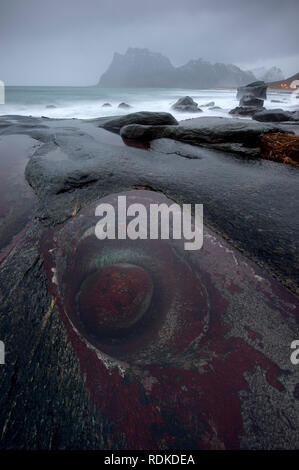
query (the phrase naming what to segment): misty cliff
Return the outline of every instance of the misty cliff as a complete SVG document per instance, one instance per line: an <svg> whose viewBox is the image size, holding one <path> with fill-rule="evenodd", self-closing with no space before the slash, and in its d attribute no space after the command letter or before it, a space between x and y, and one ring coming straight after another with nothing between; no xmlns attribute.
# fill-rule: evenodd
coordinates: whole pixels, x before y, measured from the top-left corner
<svg viewBox="0 0 299 470"><path fill-rule="evenodd" d="M268 69L264 67L260 67L252 70L253 73L258 80L261 80L267 82L265 83L272 82L282 80L284 79L284 75L281 69L275 66L272 67Z"/></svg>
<svg viewBox="0 0 299 470"><path fill-rule="evenodd" d="M124 55L117 53L114 54L112 62L107 71L100 77L99 85L105 87L168 87L175 70L169 59L158 53L153 53L146 49L141 49L129 48Z"/></svg>
<svg viewBox="0 0 299 470"><path fill-rule="evenodd" d="M250 72L244 71L235 65L218 63L214 64L201 59L189 61L186 65L174 68L169 59L161 54L152 52L147 49L129 48L125 54L115 53L112 62L107 70L101 77L98 85L102 87L162 87L169 88L173 87L182 88L212 88L226 86L238 86L246 84L255 79L254 75Z"/></svg>

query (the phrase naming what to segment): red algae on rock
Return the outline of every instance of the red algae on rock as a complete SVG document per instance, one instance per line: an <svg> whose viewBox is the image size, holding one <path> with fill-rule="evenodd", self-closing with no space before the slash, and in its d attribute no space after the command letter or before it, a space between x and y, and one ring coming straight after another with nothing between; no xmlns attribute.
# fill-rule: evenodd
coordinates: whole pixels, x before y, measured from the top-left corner
<svg viewBox="0 0 299 470"><path fill-rule="evenodd" d="M96 202L82 210L64 224L46 232L41 242L41 252L44 258L50 292L53 294L74 351L79 360L82 373L86 378L86 385L95 404L113 425L115 442L124 441L126 449L234 449L265 446L268 436L273 436L272 416L281 416L281 408L289 399L289 392L295 379L288 355L288 343L285 351L276 351L277 333L285 329L286 321L295 331L298 318L298 299L283 288L213 232L205 228L203 249L193 252L184 251L182 240L98 240L94 234ZM130 202L173 204L171 200L157 192L138 190L125 193ZM117 207L117 193L100 199ZM286 406L289 422L295 425L296 415L291 413L293 408ZM287 423L284 418L280 423L288 436ZM265 406L270 407L270 413L262 413Z"/></svg>
<svg viewBox="0 0 299 470"><path fill-rule="evenodd" d="M95 334L109 334L109 332L117 333L137 322L140 317L147 311L152 297L153 285L150 275L141 267L127 264L121 264L108 267L99 272L95 272L83 282L80 289L79 302L80 317L82 322Z"/></svg>

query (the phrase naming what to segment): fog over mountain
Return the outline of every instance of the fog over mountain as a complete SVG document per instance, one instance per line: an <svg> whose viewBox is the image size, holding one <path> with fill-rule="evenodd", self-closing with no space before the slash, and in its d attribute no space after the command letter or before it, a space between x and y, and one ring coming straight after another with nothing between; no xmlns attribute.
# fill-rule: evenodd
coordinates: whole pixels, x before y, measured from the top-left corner
<svg viewBox="0 0 299 470"><path fill-rule="evenodd" d="M178 67L174 67L168 58L159 53L152 52L147 49L129 48L124 55L117 53L114 54L112 62L107 71L100 77L99 86L106 87L157 87L190 88L207 88L243 85L256 79L252 72L243 71L235 65L218 63L212 64L202 59L193 60L182 66Z"/></svg>
<svg viewBox="0 0 299 470"><path fill-rule="evenodd" d="M281 68L286 77L298 72L299 60L298 45L299 0L253 0L249 1L229 0L225 1L215 0L150 0L128 0L124 2L117 0L55 0L49 2L42 0L0 0L0 29L1 59L0 78L8 84L21 85L94 85L109 66L114 52L119 51L122 55L130 47L146 48L152 51L157 51L169 58L174 67L183 67L189 61L201 59L215 63L234 64L245 70L251 70L262 66L268 68L275 66Z"/></svg>
<svg viewBox="0 0 299 470"><path fill-rule="evenodd" d="M260 67L252 70L252 72L255 76L257 79L262 80L266 82L271 82L281 80L285 78L286 78L284 74L280 68L274 66L268 69L265 67Z"/></svg>

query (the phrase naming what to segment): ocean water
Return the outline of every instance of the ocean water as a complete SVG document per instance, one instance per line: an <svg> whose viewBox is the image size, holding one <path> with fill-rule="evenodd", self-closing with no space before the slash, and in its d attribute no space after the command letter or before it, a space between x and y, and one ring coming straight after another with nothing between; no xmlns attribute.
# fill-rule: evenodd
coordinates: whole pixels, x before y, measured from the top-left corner
<svg viewBox="0 0 299 470"><path fill-rule="evenodd" d="M125 114L129 112L146 111L159 111L170 112L179 120L186 119L197 116L229 116L228 111L238 105L236 97L236 90L220 90L160 89L154 88L144 89L112 89L93 87L5 87L5 104L0 105L0 115L30 115L36 117L45 116L51 118L79 118L84 119ZM176 100L185 95L191 96L200 106L211 101L215 101L215 105L223 109L212 110L203 107L203 113L196 114L192 113L182 113L171 110L171 106ZM291 94L277 91L269 92L265 103L266 108L273 108L294 109L294 101ZM118 109L118 104L122 102L129 104L133 107L129 110ZM110 102L111 107L101 107L106 102ZM272 99L281 101L281 103L272 103ZM46 108L50 105L56 108Z"/></svg>

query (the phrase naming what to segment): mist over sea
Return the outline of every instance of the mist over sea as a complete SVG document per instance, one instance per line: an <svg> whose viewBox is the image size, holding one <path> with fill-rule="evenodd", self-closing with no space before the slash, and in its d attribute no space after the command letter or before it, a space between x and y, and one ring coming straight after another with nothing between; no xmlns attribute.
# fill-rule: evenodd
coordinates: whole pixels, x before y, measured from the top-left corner
<svg viewBox="0 0 299 470"><path fill-rule="evenodd" d="M157 111L170 112L179 120L186 119L197 116L229 116L228 111L237 106L236 90L221 89L213 90L205 90L142 88L133 89L123 88L77 87L9 87L5 88L5 104L0 106L0 115L30 115L36 117L45 116L51 118L76 118L87 119L105 116L121 115L139 111ZM171 106L176 100L185 95L191 96L201 106L213 101L216 107L222 108L213 110L203 107L203 113L182 113L172 110ZM277 91L270 91L264 104L267 109L276 108L293 109L294 105L291 99L291 94ZM119 109L118 106L122 101L133 107L129 109ZM105 103L110 103L112 107L101 107ZM270 101L279 99L279 103Z"/></svg>

